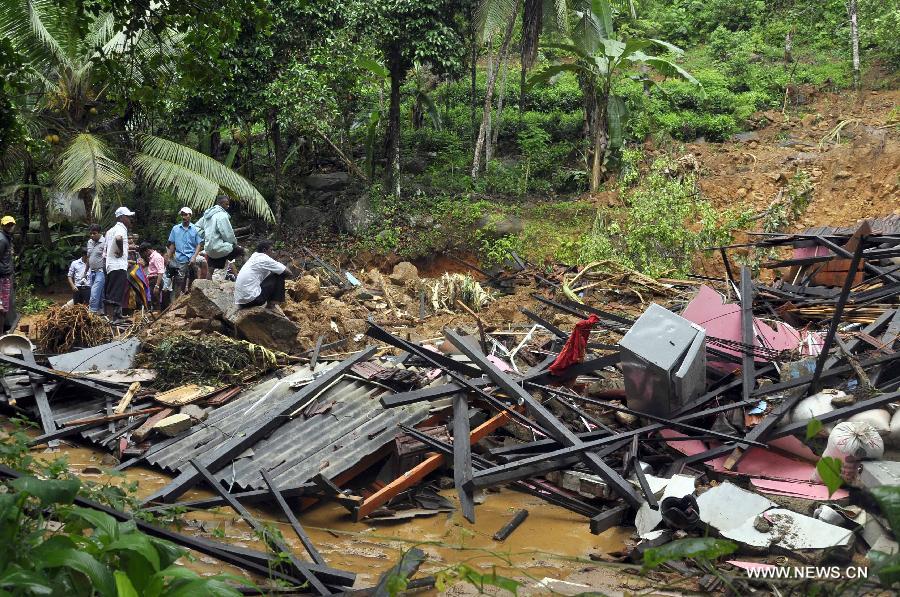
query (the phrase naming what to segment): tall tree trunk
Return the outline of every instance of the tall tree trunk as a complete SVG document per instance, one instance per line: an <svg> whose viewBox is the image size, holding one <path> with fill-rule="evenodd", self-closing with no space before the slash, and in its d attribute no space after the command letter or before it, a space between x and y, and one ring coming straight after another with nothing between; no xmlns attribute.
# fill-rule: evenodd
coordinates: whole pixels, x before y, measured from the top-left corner
<svg viewBox="0 0 900 597"><path fill-rule="evenodd" d="M525 89L527 72L533 65L537 57L538 43L541 31L542 22L543 0L524 0L520 54L520 62L521 66L519 103L518 108L519 126L521 129L526 100Z"/></svg>
<svg viewBox="0 0 900 597"><path fill-rule="evenodd" d="M275 220L278 224L276 232L280 231L282 221L283 205L283 175L282 171L285 159L285 149L276 110L272 109L270 112L270 127L274 149L274 191L273 196L275 204Z"/></svg>
<svg viewBox="0 0 900 597"><path fill-rule="evenodd" d="M591 180L590 191L593 193L598 191L602 177L602 167L608 143L607 116L607 111L608 97L601 98L594 135L593 150L593 161L591 171Z"/></svg>
<svg viewBox="0 0 900 597"><path fill-rule="evenodd" d="M584 117L583 126L583 137L586 147L585 155L586 159L585 163L585 167L588 172L592 172L593 157L597 126L599 119L599 108L597 100L597 93L596 82L586 77L580 76L579 83L582 93Z"/></svg>
<svg viewBox="0 0 900 597"><path fill-rule="evenodd" d="M210 136L210 156L217 160L221 161L222 154L222 150L221 135L219 128L217 126L212 132Z"/></svg>
<svg viewBox="0 0 900 597"><path fill-rule="evenodd" d="M403 74L402 56L399 48L394 47L389 50L388 61L388 66L390 74L390 98L386 139L386 151L388 163L387 172L387 189L399 200L401 191L400 182L400 109L401 89Z"/></svg>
<svg viewBox="0 0 900 597"><path fill-rule="evenodd" d="M40 237L42 245L49 250L52 246L52 242L49 225L48 210L46 200L41 188L35 187L34 190L37 207L39 213L40 227ZM31 183L36 186L38 182L36 174L32 170L31 179Z"/></svg>
<svg viewBox="0 0 900 597"><path fill-rule="evenodd" d="M477 75L478 46L475 18L473 7L476 4L473 2L469 4L469 13L468 15L470 26L470 108L471 130L471 138L474 144L477 134L476 106L477 102L477 85L476 87Z"/></svg>
<svg viewBox="0 0 900 597"><path fill-rule="evenodd" d="M483 125L485 130L484 139L484 167L487 168L491 158L491 145L493 117L493 99L489 105L486 105L486 119L483 119ZM495 81L499 71L499 52L498 52L496 64L493 54L493 38L488 46L487 61L487 79L489 80L493 77Z"/></svg>
<svg viewBox="0 0 900 597"><path fill-rule="evenodd" d="M853 76L853 81L854 89L859 90L860 86L860 67L859 44L858 19L857 10L857 0L849 0L848 5L848 10L850 21L851 40L852 50Z"/></svg>
<svg viewBox="0 0 900 597"><path fill-rule="evenodd" d="M793 45L794 28L792 26L787 33L785 37L784 54L783 59L785 64L789 64L793 62L793 57L792 53Z"/></svg>
<svg viewBox="0 0 900 597"><path fill-rule="evenodd" d="M493 130L490 142L486 148L486 162L489 162L493 153L494 146L498 143L500 128L509 71L508 64L508 55L502 60L502 75L500 87L500 92L498 98L496 122L492 126Z"/></svg>
<svg viewBox="0 0 900 597"><path fill-rule="evenodd" d="M30 223L31 215L31 200L32 194L30 188L26 187L23 190L22 213L22 222L19 228L21 240L20 245L24 247L27 242L27 235ZM30 161L27 161L23 181L24 184L30 184L31 176Z"/></svg>
<svg viewBox="0 0 900 597"><path fill-rule="evenodd" d="M486 137L489 131L491 110L494 89L499 68L489 72L482 117L482 122L475 145L473 164L471 175L473 179L478 177L482 168L481 156ZM521 0L517 0L510 21L507 26L501 46L499 54L501 59L508 54L510 41L521 2Z"/></svg>

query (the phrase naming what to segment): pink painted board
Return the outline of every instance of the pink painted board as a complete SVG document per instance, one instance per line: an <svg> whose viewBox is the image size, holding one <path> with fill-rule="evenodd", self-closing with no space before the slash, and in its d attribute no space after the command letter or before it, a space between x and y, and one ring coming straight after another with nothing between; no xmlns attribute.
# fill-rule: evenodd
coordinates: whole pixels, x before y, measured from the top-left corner
<svg viewBox="0 0 900 597"><path fill-rule="evenodd" d="M682 313L682 317L704 328L709 337L741 342L740 304L726 303L723 296L704 284ZM801 352L808 354L817 354L822 341L817 335L813 335L813 351L807 344L807 335L782 322L772 322L754 317L754 324L757 332L764 340L766 346L778 350L792 350L803 344ZM739 368L738 364L709 360L717 369L727 372L734 371ZM741 356L737 350L716 346L719 350L737 356ZM764 358L756 357L755 361L764 363ZM760 346L758 338L753 344Z"/></svg>
<svg viewBox="0 0 900 597"><path fill-rule="evenodd" d="M751 482L762 491L825 500L829 499L826 486L813 481L815 468L813 463L797 459L789 458L783 455L758 448L751 447L746 452L734 471L725 470L724 464L727 457L723 456L706 462L707 466L720 473L732 475L746 475L752 478ZM700 453L709 449L704 442L697 440L672 442L667 445L688 456ZM684 437L684 434L672 429L662 429L659 434L667 438ZM840 490L830 499L841 499L848 494ZM789 441L780 444L796 448ZM778 440L772 442L774 446Z"/></svg>

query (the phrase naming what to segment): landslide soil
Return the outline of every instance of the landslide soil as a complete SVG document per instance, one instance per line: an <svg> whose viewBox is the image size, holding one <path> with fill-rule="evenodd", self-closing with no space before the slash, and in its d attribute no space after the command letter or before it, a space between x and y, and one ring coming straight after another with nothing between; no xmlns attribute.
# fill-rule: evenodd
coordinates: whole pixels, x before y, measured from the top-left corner
<svg viewBox="0 0 900 597"><path fill-rule="evenodd" d="M764 210L798 170L807 171L814 185L813 198L806 211L787 231L797 231L816 226L848 226L859 220L900 213L900 90L882 90L857 93L811 93L808 97L810 103L785 115L777 110L758 115L759 128L726 143L689 143L685 149L694 154L701 164L700 185L703 193L715 206L725 208L741 203L758 212ZM837 127L844 122L838 141L822 141Z"/></svg>

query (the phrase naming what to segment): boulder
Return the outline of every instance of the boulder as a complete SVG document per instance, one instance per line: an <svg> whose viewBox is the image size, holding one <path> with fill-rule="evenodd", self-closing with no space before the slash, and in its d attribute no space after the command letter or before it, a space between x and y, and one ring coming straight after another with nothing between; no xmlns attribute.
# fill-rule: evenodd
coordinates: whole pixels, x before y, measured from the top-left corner
<svg viewBox="0 0 900 597"><path fill-rule="evenodd" d="M179 413L165 418L154 425L153 429L169 437L173 437L189 429L192 425L191 417L186 414Z"/></svg>
<svg viewBox="0 0 900 597"><path fill-rule="evenodd" d="M318 301L320 297L320 283L317 277L309 275L303 275L299 280L295 281L289 291L292 298L297 301Z"/></svg>
<svg viewBox="0 0 900 597"><path fill-rule="evenodd" d="M349 181L349 173L339 171L338 172L318 173L312 174L302 179L302 184L307 188L315 191L336 192L345 188Z"/></svg>
<svg viewBox="0 0 900 597"><path fill-rule="evenodd" d="M475 225L477 229L490 236L497 239L510 235L514 235L520 233L524 230L524 223L522 219L512 215L502 216L497 216L485 215L478 220Z"/></svg>
<svg viewBox="0 0 900 597"><path fill-rule="evenodd" d="M375 218L368 195L362 195L355 200L344 210L341 220L341 224L346 231L354 234L358 234L366 229L371 225Z"/></svg>
<svg viewBox="0 0 900 597"><path fill-rule="evenodd" d="M296 323L264 307L254 307L239 310L232 319L239 337L256 344L272 349L284 352L290 352L296 348L296 338L300 328Z"/></svg>
<svg viewBox="0 0 900 597"><path fill-rule="evenodd" d="M389 278L392 282L399 285L403 285L409 282L415 282L419 281L418 270L412 263L404 261L395 265Z"/></svg>
<svg viewBox="0 0 900 597"><path fill-rule="evenodd" d="M188 404L180 408L180 414L186 415L192 419L198 421L202 421L206 419L210 410L209 408L203 408L194 404Z"/></svg>
<svg viewBox="0 0 900 597"><path fill-rule="evenodd" d="M234 282L228 282L218 283L211 280L196 280L192 285L191 290L186 299L186 316L190 318L197 318L211 320L219 318L230 320L237 308L234 304Z"/></svg>
<svg viewBox="0 0 900 597"><path fill-rule="evenodd" d="M308 230L316 229L328 224L329 216L317 208L307 205L300 205L291 208L286 211L284 215L285 223L293 227Z"/></svg>

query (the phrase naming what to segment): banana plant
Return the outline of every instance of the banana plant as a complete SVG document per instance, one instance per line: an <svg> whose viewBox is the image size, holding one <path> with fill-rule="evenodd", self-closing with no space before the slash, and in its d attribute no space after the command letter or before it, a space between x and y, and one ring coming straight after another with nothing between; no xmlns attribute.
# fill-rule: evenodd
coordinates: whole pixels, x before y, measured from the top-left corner
<svg viewBox="0 0 900 597"><path fill-rule="evenodd" d="M180 202L200 211L211 206L219 193L226 193L245 205L253 215L273 223L274 218L266 200L250 182L213 158L181 144L136 130L136 125L117 116L106 117L106 93L111 82L101 78L94 68L99 58L121 61L129 65L128 78L139 84L171 75L174 58L180 50L181 34L165 31L157 35L145 30L129 34L116 30L112 14L99 14L88 24L84 35L79 35L73 24L77 19L73 5L47 0L11 0L0 4L0 34L7 38L28 66L32 89L18 105L20 117L33 136L45 135L51 145L50 182L43 187L69 193L89 192L92 196L91 212L98 218L108 201L132 184L136 175L151 187L174 197ZM10 155L30 153L29 147L10 147L4 152ZM14 168L5 168L5 175L15 174ZM128 130L128 138L120 132L123 128ZM21 187L11 186L7 190L14 191Z"/></svg>
<svg viewBox="0 0 900 597"><path fill-rule="evenodd" d="M615 83L637 67L643 66L665 77L678 77L696 85L700 83L687 71L670 59L646 53L650 48L659 48L677 56L683 53L681 49L666 41L650 38L619 39L613 27L613 13L608 0L592 0L588 6L585 2L581 10L574 10L568 35L564 42L543 44L543 47L557 51L563 55L561 60L544 68L528 80L528 86L552 84L561 73L570 72L578 78L584 98L585 115L593 155L588 168L591 192L598 191L602 178L602 168L607 149L621 147L628 114L625 98L613 92Z"/></svg>

